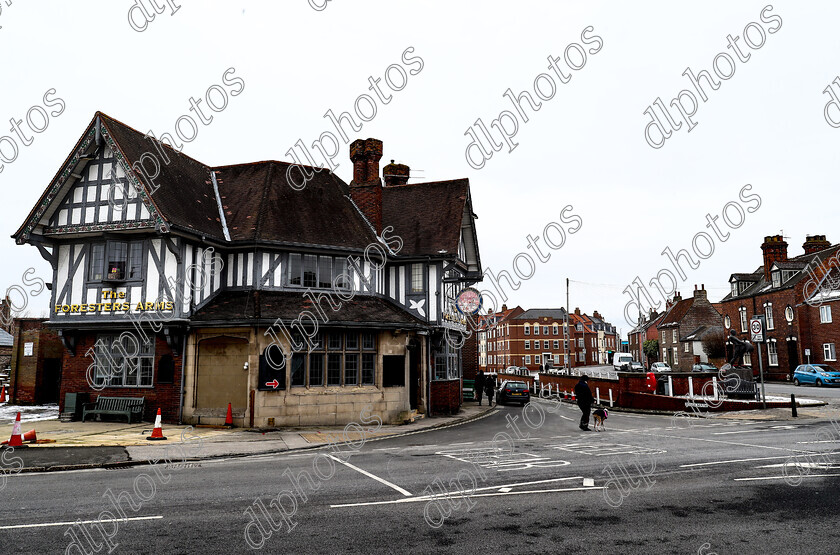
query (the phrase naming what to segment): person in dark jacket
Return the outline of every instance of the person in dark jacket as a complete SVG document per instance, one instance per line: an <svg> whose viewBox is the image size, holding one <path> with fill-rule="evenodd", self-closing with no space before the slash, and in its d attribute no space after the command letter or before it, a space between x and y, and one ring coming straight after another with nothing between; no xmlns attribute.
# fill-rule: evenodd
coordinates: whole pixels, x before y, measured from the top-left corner
<svg viewBox="0 0 840 555"><path fill-rule="evenodd" d="M488 406L493 406L493 399L495 391L494 386L495 385L493 380L487 379L485 386L485 392L488 399Z"/></svg>
<svg viewBox="0 0 840 555"><path fill-rule="evenodd" d="M479 406L481 406L484 389L485 383L485 376L483 371L479 370L476 377L474 386L474 390L477 401Z"/></svg>
<svg viewBox="0 0 840 555"><path fill-rule="evenodd" d="M591 409L594 399L588 384L588 376L584 374L580 376L580 380L576 385L574 390L579 408L582 412L582 416L580 422L580 429L586 431L590 431L589 424Z"/></svg>

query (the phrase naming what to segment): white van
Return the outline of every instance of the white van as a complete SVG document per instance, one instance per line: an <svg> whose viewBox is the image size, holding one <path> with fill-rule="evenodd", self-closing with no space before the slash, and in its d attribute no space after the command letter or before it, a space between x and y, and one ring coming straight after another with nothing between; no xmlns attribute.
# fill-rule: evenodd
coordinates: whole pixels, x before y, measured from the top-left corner
<svg viewBox="0 0 840 555"><path fill-rule="evenodd" d="M628 353L614 353L613 362L613 366L615 370L622 370L622 366L626 366L626 370L630 368L630 364L633 360L632 355Z"/></svg>

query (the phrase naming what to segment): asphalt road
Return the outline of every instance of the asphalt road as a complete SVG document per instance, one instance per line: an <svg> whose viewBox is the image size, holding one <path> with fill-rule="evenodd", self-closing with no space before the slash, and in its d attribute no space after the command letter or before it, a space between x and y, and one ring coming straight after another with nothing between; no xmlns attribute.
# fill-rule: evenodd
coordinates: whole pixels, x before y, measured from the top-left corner
<svg viewBox="0 0 840 555"><path fill-rule="evenodd" d="M505 407L467 424L390 439L365 441L354 452L350 447L194 463L174 468L156 467L11 475L0 493L0 550L18 553L92 553L98 550L131 553L247 553L259 548L268 553L429 553L434 552L479 553L497 552L556 553L837 553L840 464L835 455L805 456L836 450L839 431L826 421L768 422L686 419L612 412L603 432L581 432L577 427L579 412L575 407L538 400L525 417L522 407ZM68 523L124 516L130 520L76 525Z"/></svg>

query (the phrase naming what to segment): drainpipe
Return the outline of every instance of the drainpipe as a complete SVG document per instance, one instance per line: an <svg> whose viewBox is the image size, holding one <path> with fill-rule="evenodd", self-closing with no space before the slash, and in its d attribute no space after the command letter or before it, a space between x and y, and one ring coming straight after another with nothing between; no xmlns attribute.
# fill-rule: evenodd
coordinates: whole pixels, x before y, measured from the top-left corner
<svg viewBox="0 0 840 555"><path fill-rule="evenodd" d="M186 348L189 332L189 324L186 329L182 344L182 352L181 356L182 360L180 389L179 399L179 424L183 424L183 420L182 415L183 415L184 397L185 368Z"/></svg>

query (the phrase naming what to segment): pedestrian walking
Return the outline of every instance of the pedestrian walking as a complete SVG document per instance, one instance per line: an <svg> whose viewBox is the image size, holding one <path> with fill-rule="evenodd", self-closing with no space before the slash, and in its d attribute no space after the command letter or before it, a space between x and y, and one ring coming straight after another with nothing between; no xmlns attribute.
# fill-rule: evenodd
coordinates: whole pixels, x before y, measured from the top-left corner
<svg viewBox="0 0 840 555"><path fill-rule="evenodd" d="M484 391L485 383L485 376L483 371L479 370L476 377L474 386L474 390L477 401L479 406L481 406Z"/></svg>
<svg viewBox="0 0 840 555"><path fill-rule="evenodd" d="M577 404L582 412L582 416L580 422L580 429L586 431L590 431L589 424L591 409L594 399L588 384L588 376L584 374L580 376L580 380L576 385L574 390L577 400Z"/></svg>
<svg viewBox="0 0 840 555"><path fill-rule="evenodd" d="M488 401L488 406L493 406L493 399L495 391L494 388L494 384L492 380L486 380L485 391Z"/></svg>

